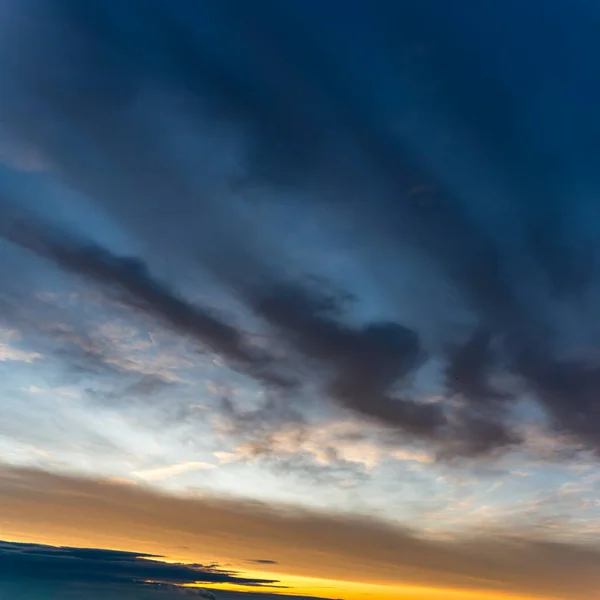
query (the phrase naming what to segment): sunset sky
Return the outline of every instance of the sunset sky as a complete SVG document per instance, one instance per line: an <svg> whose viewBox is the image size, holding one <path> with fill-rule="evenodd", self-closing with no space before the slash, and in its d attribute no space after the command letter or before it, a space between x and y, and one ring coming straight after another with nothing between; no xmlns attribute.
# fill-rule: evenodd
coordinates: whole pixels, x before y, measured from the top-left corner
<svg viewBox="0 0 600 600"><path fill-rule="evenodd" d="M172 600L187 596L223 600L275 600L280 595L315 600L590 600L600 587L600 169L600 8L586 0L0 0L0 599Z"/></svg>

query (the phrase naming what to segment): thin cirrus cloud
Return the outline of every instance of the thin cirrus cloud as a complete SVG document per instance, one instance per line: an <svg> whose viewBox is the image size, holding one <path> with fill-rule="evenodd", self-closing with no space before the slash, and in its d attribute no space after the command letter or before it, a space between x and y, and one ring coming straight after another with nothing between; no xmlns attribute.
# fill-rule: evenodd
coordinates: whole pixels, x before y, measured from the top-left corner
<svg viewBox="0 0 600 600"><path fill-rule="evenodd" d="M216 465L204 462L188 462L177 464L164 466L135 471L132 474L139 478L148 481L158 481L182 474L200 470L215 469Z"/></svg>

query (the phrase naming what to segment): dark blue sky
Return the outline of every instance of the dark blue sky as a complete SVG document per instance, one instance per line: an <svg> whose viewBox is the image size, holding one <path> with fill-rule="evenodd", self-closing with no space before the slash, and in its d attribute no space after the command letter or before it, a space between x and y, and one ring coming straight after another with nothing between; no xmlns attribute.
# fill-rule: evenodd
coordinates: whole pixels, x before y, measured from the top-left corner
<svg viewBox="0 0 600 600"><path fill-rule="evenodd" d="M584 0L351 1L135 0L14 0L0 7L0 320L0 354L7 418L0 431L11 464L155 482L176 481L180 490L197 484L192 474L205 473L211 487L226 493L305 502L308 484L318 480L320 492L309 500L329 509L342 497L347 508L385 512L430 528L432 517L413 508L420 498L443 497L449 471L474 478L473 511L490 504L505 510L513 501L532 501L538 488L558 490L576 477L594 477L600 444L599 220L597 163L600 156L599 10ZM587 525L599 517L596 504L581 505ZM281 472L297 480L281 485Z"/></svg>
<svg viewBox="0 0 600 600"><path fill-rule="evenodd" d="M443 3L331 4L328 10L313 4L180 3L175 9L164 3L41 3L11 17L20 25L18 38L7 35L3 74L7 81L2 106L8 136L42 157L70 192L54 191L48 174L5 177L6 237L71 272L103 285L120 287L129 303L206 344L242 372L269 386L297 387L292 365L279 365L273 356L247 348L233 316L217 316L179 296L190 269L203 274L271 331L304 363L317 361L330 374L329 395L342 405L420 436L462 437L466 445L451 452L475 454L519 442L507 421L513 399L532 392L557 427L593 446L597 443L593 323L596 298L595 172L584 165L594 160L596 117L591 59L594 37L583 12L549 7L540 22L535 11L517 4L469 3L451 9ZM397 398L402 381L428 358L449 362L444 384L467 403L453 428L444 405L425 406ZM496 372L511 376L511 390L494 390L486 381ZM437 298L422 298L425 279ZM353 307L333 296L351 294ZM27 209L18 226L8 221ZM354 324L346 320L362 304ZM79 218L66 203L79 205Z"/></svg>

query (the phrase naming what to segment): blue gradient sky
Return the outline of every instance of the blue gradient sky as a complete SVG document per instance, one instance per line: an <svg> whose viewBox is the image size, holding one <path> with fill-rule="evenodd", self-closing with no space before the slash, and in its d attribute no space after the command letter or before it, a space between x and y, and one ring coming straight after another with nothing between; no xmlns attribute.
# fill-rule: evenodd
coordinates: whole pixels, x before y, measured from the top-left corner
<svg viewBox="0 0 600 600"><path fill-rule="evenodd" d="M205 495L384 520L392 527L408 527L426 540L462 540L474 535L513 536L595 549L600 530L599 283L598 162L600 147L597 10L582 1L353 2L122 1L14 0L0 6L0 344L0 455L6 473L31 469L61 477L81 477L190 499ZM536 594L541 582L514 583L503 573L490 589ZM589 590L583 585L559 598L584 598Z"/></svg>

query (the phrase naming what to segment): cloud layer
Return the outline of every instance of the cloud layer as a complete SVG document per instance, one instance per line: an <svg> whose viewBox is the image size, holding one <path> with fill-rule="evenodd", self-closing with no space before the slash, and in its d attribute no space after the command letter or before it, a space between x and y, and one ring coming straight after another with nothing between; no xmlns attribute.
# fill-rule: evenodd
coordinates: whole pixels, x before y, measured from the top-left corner
<svg viewBox="0 0 600 600"><path fill-rule="evenodd" d="M148 553L158 548L172 556L226 556L233 561L246 562L248 551L260 551L272 556L280 565L270 565L269 571L285 568L288 574L347 580L458 589L486 592L504 592L553 598L588 599L598 587L598 549L591 546L552 541L524 532L518 536L505 536L497 532L447 540L428 540L409 530L376 519L337 513L333 514L213 497L190 499L165 496L140 488L51 475L33 471L3 469L0 485L4 514L14 528L22 532L81 542L92 539L132 550L140 534L145 537ZM199 572L175 566L172 576L186 579L196 577L219 578L231 575ZM160 577L162 567L135 560L135 567ZM319 561L313 560L318 549Z"/></svg>
<svg viewBox="0 0 600 600"><path fill-rule="evenodd" d="M587 598L597 589L597 547L583 544L597 528L597 458L600 447L599 213L598 209L599 111L597 11L582 0L557 0L540 12L522 1L449 3L445 0L296 1L190 0L6 0L0 9L0 366L7 409L0 427L0 452L13 464L145 481L155 490L5 468L0 488L10 521L77 535L77 526L103 521L120 537L172 546L175 536L246 563L341 579L354 572L371 581ZM397 495L405 518L447 491L438 480L454 477L457 498L445 502L447 523L471 501L468 517L485 524L515 503L529 525L548 519L544 540L528 531L517 538L492 534L444 541L434 513L421 534L377 520L224 499L214 494L199 499L163 497L155 489L233 489L237 497L263 497L276 491L317 504L381 506ZM98 559L88 576L102 563L129 569L116 584L127 586L153 562L139 555ZM7 550L6 564L39 560L39 549ZM177 565L181 577L238 575ZM309 476L310 486L286 494L291 471ZM573 542L554 526L566 513ZM70 549L43 555L64 564ZM486 491L471 493L471 475ZM149 581L170 586L179 581L151 577ZM525 488L524 507L511 495ZM144 522L134 508L141 505L150 519ZM557 497L532 492L537 484Z"/></svg>
<svg viewBox="0 0 600 600"><path fill-rule="evenodd" d="M320 381L321 393L337 403L410 436L437 440L439 455L479 455L520 443L514 424L514 405L525 396L534 396L556 429L577 435L584 446L598 447L596 338L577 315L589 315L597 296L594 235L585 222L594 209L583 198L573 203L567 175L577 170L556 147L544 155L541 146L542 127L533 119L529 130L519 123L531 116L525 90L509 79L503 61L491 70L471 58L480 52L465 51L432 14L449 17L468 45L481 44L468 19L509 22L515 6L460 9L450 13L437 3L356 5L334 29L335 49L323 42L318 33L333 16L313 13L314 6L278 8L264 2L251 15L241 2L210 8L183 3L176 11L164 2L92 3L84 8L66 0L52 6L32 0L24 7L9 6L19 36L7 36L1 74L7 86L0 110L10 136L48 158L50 168L134 234L154 257L160 253L173 264L194 265L226 289L287 348L289 364L251 346L236 323L186 299L154 276L144 257L129 258L79 234L40 230L39 219L27 242L8 235L66 270L121 291L124 301L178 332L190 336L266 387L290 389L307 377ZM354 324L326 287L308 283L283 252L276 256L278 212L291 219L300 211L314 211L354 231L355 253L374 261L375 270L389 273L396 261L422 260L422 275L452 293L458 304L435 302L419 319L466 323L449 336L445 330L425 342L417 324L385 318ZM460 402L423 403L410 388L411 378L427 358L447 364L446 396ZM572 31L588 35L584 20L574 15L564 26L567 44L558 52L543 28L530 70L578 53ZM200 23L231 28L232 37L217 47ZM525 22L534 17L520 12L522 21L507 54L527 42ZM365 56L361 67L347 42L354 37ZM379 284L391 300L397 293L387 274ZM585 137L581 115L573 121L573 136ZM264 198L268 198L268 222L256 221ZM4 210L20 202L13 188ZM364 65L381 64L379 79ZM547 100L548 115L563 110ZM381 35L378 44L366 44L375 31ZM491 37L506 41L501 27ZM360 301L365 289L351 289Z"/></svg>

